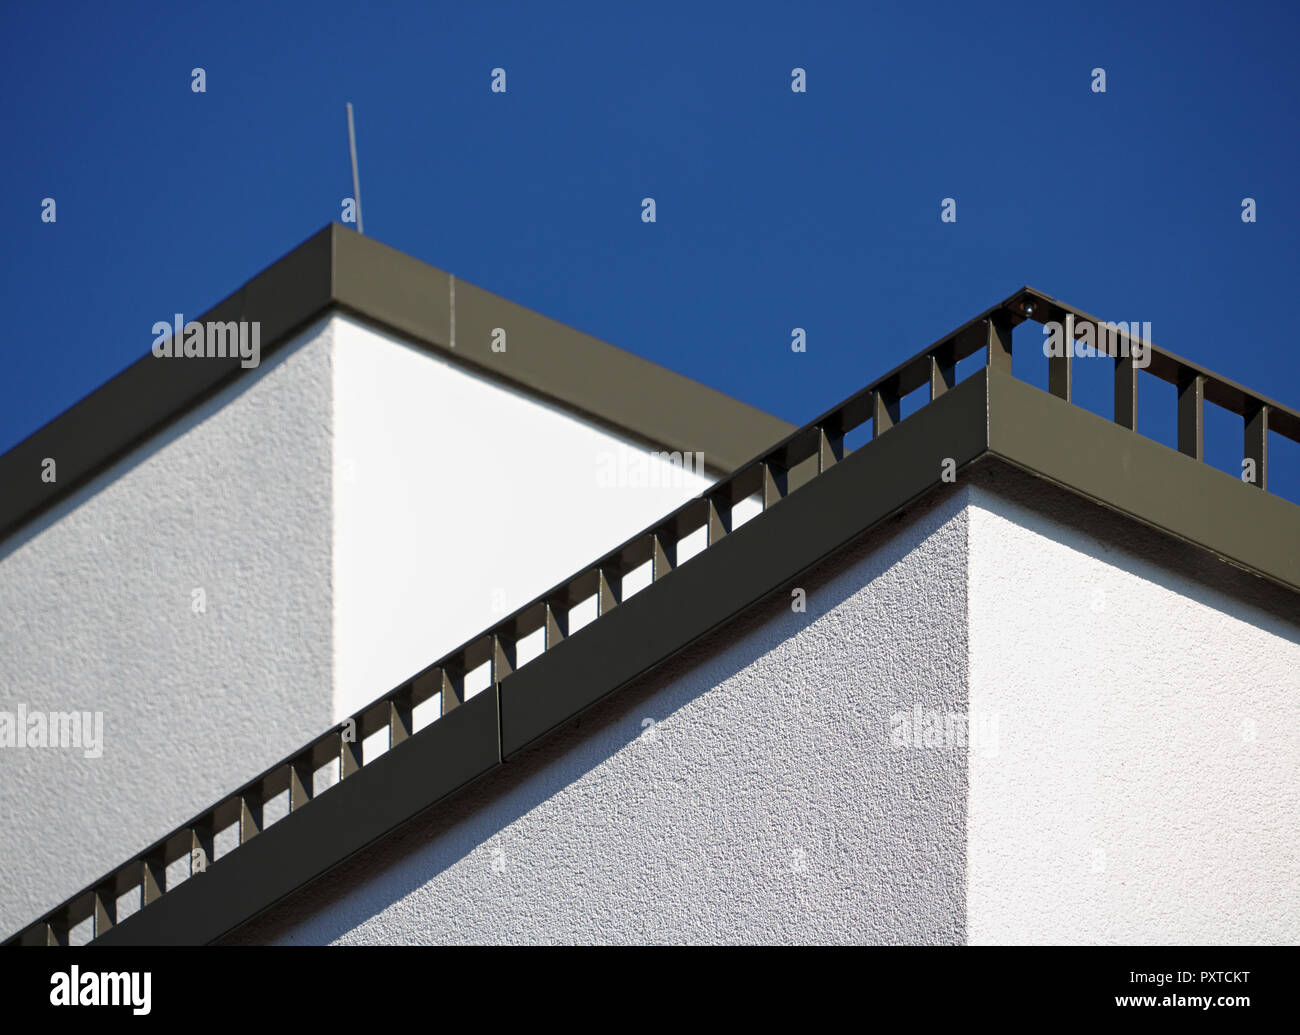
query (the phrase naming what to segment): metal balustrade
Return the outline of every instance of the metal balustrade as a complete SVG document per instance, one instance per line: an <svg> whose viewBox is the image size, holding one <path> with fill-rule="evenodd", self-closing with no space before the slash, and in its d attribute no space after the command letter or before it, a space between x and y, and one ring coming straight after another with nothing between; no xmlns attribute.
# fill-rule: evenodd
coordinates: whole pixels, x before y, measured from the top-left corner
<svg viewBox="0 0 1300 1035"><path fill-rule="evenodd" d="M123 894L138 893L140 908L147 908L167 893L167 867L186 859L192 876L212 862L215 835L235 827L239 846L262 832L264 804L287 792L289 811L312 807L316 772L327 766L345 781L366 765L364 740L387 728L389 750L414 734L413 710L438 695L443 716L466 700L466 676L488 665L489 687L510 677L516 668L516 644L540 630L543 654L569 635L569 613L576 606L595 597L597 621L622 601L624 576L649 564L651 584L671 575L677 564L678 544L704 528L706 550L732 531L732 508L742 500L756 497L765 512L845 457L845 437L870 423L873 441L900 421L900 399L925 387L930 403L955 386L958 362L981 353L989 370L1012 376L1012 329L1027 320L1062 323L1071 315L1076 332L1110 325L1027 287L924 350L798 430L697 497L358 712L50 912L6 944L67 944L70 929L93 917L94 938L116 923L116 903ZM1149 373L1177 387L1177 449L1204 462L1204 404L1208 400L1244 418L1243 459L1254 459L1259 490L1267 488L1267 437L1270 430L1300 444L1300 414L1164 350L1142 342L1150 351ZM1135 431L1139 393L1138 369L1131 354L1114 356L1114 422ZM1072 359L1066 355L1048 358L1048 391L1068 402L1072 396ZM356 737L343 736L350 726Z"/></svg>

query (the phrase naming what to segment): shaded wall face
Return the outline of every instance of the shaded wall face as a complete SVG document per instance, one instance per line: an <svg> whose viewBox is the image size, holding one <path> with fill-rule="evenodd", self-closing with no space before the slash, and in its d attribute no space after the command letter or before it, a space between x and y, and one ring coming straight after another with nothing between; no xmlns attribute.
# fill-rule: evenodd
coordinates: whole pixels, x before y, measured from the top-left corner
<svg viewBox="0 0 1300 1035"><path fill-rule="evenodd" d="M322 321L244 378L96 479L90 486L0 545L0 711L88 712L102 714L102 746L97 758L78 748L0 747L0 932L10 934L273 763L330 722L330 585L330 345L328 327Z"/></svg>
<svg viewBox="0 0 1300 1035"><path fill-rule="evenodd" d="M614 696L570 727L277 908L231 940L294 943L961 942L965 935L965 753L956 745L897 742L900 722L911 726L914 708L947 716L965 708L965 522L953 499L887 539L878 539L806 579L807 612L796 613L786 593L680 657L655 676Z"/></svg>
<svg viewBox="0 0 1300 1035"><path fill-rule="evenodd" d="M1091 528L1079 526L1077 500L1052 509L976 489L970 514L971 709L998 721L998 751L970 753L968 932L973 943L1293 943L1300 939L1300 855L1300 608L1266 610L1192 579L1169 564L1154 534L1095 512Z"/></svg>

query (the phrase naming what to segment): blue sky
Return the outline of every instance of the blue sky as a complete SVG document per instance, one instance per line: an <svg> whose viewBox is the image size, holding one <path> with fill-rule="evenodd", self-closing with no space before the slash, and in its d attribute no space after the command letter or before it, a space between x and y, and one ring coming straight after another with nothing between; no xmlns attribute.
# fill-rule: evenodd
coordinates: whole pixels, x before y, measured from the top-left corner
<svg viewBox="0 0 1300 1035"><path fill-rule="evenodd" d="M1300 406L1300 355L1285 317L1297 291L1298 4L1268 4L812 4L280 4L192 5L21 4L6 11L0 82L4 103L3 205L0 451L9 448L149 350L155 320L200 313L332 219L351 190L344 102L355 104L367 234L482 286L798 423L807 420L1026 282L1106 319L1150 321L1155 342L1293 406ZM1274 484L1300 501L1300 449L1274 438ZM1141 409L1153 434L1172 440L1172 396L1152 395L1170 414ZM1211 455L1226 467L1240 459L1236 437ZM807 328L808 352L790 352L794 326ZM190 69L206 69L207 93L190 91ZM1241 199L1256 198L1258 222L1241 222ZM807 93L790 91L793 67L807 69ZM493 67L506 69L507 93L490 92ZM942 198L957 200L957 222L940 222ZM43 197L57 200L57 223L40 221ZM656 198L657 223L640 221L644 196ZM1106 69L1106 94L1091 91L1092 68Z"/></svg>

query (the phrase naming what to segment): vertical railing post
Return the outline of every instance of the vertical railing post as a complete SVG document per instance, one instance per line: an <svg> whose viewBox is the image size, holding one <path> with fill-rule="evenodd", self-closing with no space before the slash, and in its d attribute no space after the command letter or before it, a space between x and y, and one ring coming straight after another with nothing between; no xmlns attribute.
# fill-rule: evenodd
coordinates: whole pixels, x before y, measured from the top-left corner
<svg viewBox="0 0 1300 1035"><path fill-rule="evenodd" d="M263 825L263 801L261 788L257 787L240 796L238 826L239 844L243 845L261 832Z"/></svg>
<svg viewBox="0 0 1300 1035"><path fill-rule="evenodd" d="M1269 406L1258 402L1244 418L1244 459L1254 462L1254 484L1257 488L1266 489L1267 483Z"/></svg>
<svg viewBox="0 0 1300 1035"><path fill-rule="evenodd" d="M764 512L786 495L787 489L786 471L768 463L762 463L762 504Z"/></svg>
<svg viewBox="0 0 1300 1035"><path fill-rule="evenodd" d="M553 601L549 601L545 604L544 645L544 650L550 650L564 639L568 634L568 609Z"/></svg>
<svg viewBox="0 0 1300 1035"><path fill-rule="evenodd" d="M68 927L65 915L59 915L33 925L24 931L20 939L20 944L24 946L68 946Z"/></svg>
<svg viewBox="0 0 1300 1035"><path fill-rule="evenodd" d="M713 546L731 530L731 506L727 502L720 506L713 497L706 497L707 507L706 526L707 546Z"/></svg>
<svg viewBox="0 0 1300 1035"><path fill-rule="evenodd" d="M98 938L112 928L116 922L116 891L114 885L111 880L94 888L92 892L92 906L93 928L92 938Z"/></svg>
<svg viewBox="0 0 1300 1035"><path fill-rule="evenodd" d="M1049 355L1048 360L1048 389L1051 394L1068 402L1072 400L1072 358L1074 342L1062 329L1063 338L1061 355Z"/></svg>
<svg viewBox="0 0 1300 1035"><path fill-rule="evenodd" d="M340 780L348 779L360 770L364 764L364 753L363 744L365 736L362 721L365 715L351 716L351 720L354 725L354 739L348 740L341 732L339 740L339 755L340 763L339 776ZM348 724L349 720L344 720L344 725Z"/></svg>
<svg viewBox="0 0 1300 1035"><path fill-rule="evenodd" d="M1012 326L1009 314L1000 310L986 320L986 333L987 365L990 370L996 370L1010 375L1013 371L1012 364Z"/></svg>
<svg viewBox="0 0 1300 1035"><path fill-rule="evenodd" d="M141 858L141 908L146 906L158 900L166 892L166 869L165 854L162 850Z"/></svg>
<svg viewBox="0 0 1300 1035"><path fill-rule="evenodd" d="M824 473L831 466L843 457L843 434L838 432L834 425L829 425L817 427L818 443L818 473Z"/></svg>
<svg viewBox="0 0 1300 1035"><path fill-rule="evenodd" d="M611 580L605 568L597 568L597 617L607 614L615 608L620 601L619 585L620 581L617 573Z"/></svg>
<svg viewBox="0 0 1300 1035"><path fill-rule="evenodd" d="M1133 431L1137 426L1137 379L1138 373L1132 355L1116 357L1114 361L1114 422Z"/></svg>
<svg viewBox="0 0 1300 1035"><path fill-rule="evenodd" d="M652 581L658 581L671 571L676 563L676 540L656 532L652 537Z"/></svg>
<svg viewBox="0 0 1300 1035"><path fill-rule="evenodd" d="M390 698L388 711L389 743L390 750L410 737L413 731L413 687L409 687Z"/></svg>
<svg viewBox="0 0 1300 1035"><path fill-rule="evenodd" d="M190 829L189 847L190 845L189 864L191 877L206 871L213 861L213 850L214 840L211 818L205 818Z"/></svg>
<svg viewBox="0 0 1300 1035"><path fill-rule="evenodd" d="M444 716L464 702L464 673L457 668L444 666L439 670L441 689L441 711Z"/></svg>
<svg viewBox="0 0 1300 1035"><path fill-rule="evenodd" d="M898 394L887 387L882 386L873 393L873 419L872 436L874 440L894 426L899 419L900 407Z"/></svg>
<svg viewBox="0 0 1300 1035"><path fill-rule="evenodd" d="M929 377L929 393L930 401L934 401L946 391L952 389L955 385L955 375L956 365L952 358L953 354L952 346L948 345L938 349L928 357Z"/></svg>
<svg viewBox="0 0 1300 1035"><path fill-rule="evenodd" d="M311 753L308 752L295 758L289 765L289 807L291 812L301 808L312 799L314 792L314 767Z"/></svg>
<svg viewBox="0 0 1300 1035"><path fill-rule="evenodd" d="M493 632L491 640L491 681L498 684L515 670L516 664L516 648L515 641L511 637Z"/></svg>
<svg viewBox="0 0 1300 1035"><path fill-rule="evenodd" d="M1204 376L1185 370L1180 372L1177 387L1178 393L1177 416L1177 438L1179 451L1198 460L1202 460L1204 456L1204 429L1203 424Z"/></svg>

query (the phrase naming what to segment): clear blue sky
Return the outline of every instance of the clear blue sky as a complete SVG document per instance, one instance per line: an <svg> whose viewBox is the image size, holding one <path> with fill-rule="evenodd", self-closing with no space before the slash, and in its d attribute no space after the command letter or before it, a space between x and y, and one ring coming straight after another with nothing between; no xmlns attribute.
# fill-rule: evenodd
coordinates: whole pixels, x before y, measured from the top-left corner
<svg viewBox="0 0 1300 1035"><path fill-rule="evenodd" d="M351 190L344 102L357 109L365 229L370 235L482 286L798 423L808 419L1026 282L1104 318L1151 321L1154 341L1293 406L1300 405L1300 345L1287 321L1297 292L1300 4L1290 3L860 4L291 4L230 2L218 4L22 4L5 11L0 83L3 105L0 450L9 448L149 350L155 320L199 313L331 220ZM1300 500L1300 447L1276 451L1275 481ZM790 352L792 327L808 329L808 353ZM40 221L41 198L57 199L57 224ZM507 94L489 91L491 69L506 68ZM640 221L642 197L656 198L658 223ZM939 221L942 198L957 199L957 223ZM807 69L807 94L791 93L793 67ZM1256 198L1258 222L1241 222L1241 199ZM206 69L207 93L190 91L192 67ZM1092 68L1106 69L1106 94L1091 91ZM1215 460L1231 467L1240 458L1236 441ZM1173 423L1152 416L1152 430L1169 437Z"/></svg>

